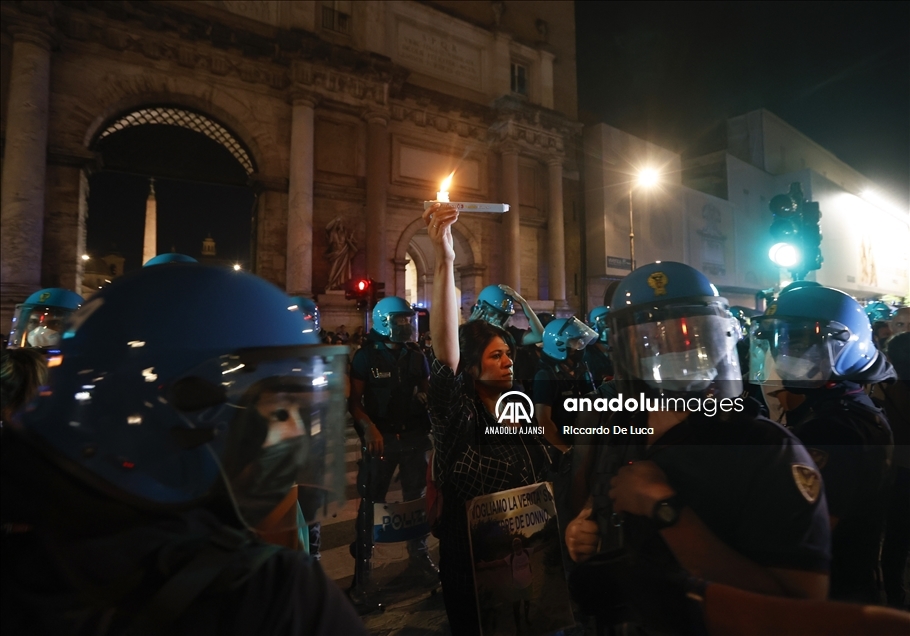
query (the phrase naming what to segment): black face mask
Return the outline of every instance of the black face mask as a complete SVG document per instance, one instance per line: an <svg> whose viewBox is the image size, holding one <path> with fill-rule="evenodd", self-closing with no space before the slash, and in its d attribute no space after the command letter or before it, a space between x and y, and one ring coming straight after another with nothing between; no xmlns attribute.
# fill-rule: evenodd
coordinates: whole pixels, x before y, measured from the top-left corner
<svg viewBox="0 0 910 636"><path fill-rule="evenodd" d="M571 349L568 354L568 359L577 364L582 361L583 361L584 357L584 349L579 350L575 349Z"/></svg>
<svg viewBox="0 0 910 636"><path fill-rule="evenodd" d="M235 480L233 485L236 501L246 523L253 526L259 524L288 494L289 490L296 482L299 470L303 466L308 447L307 438L302 435L261 449L250 466L249 471L245 471Z"/></svg>

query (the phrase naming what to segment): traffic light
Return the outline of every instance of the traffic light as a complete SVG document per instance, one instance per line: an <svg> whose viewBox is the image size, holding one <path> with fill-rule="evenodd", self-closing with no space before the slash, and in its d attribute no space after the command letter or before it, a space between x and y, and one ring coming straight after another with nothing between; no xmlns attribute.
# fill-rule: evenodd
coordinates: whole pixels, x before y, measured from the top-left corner
<svg viewBox="0 0 910 636"><path fill-rule="evenodd" d="M800 182L793 182L790 187L788 194L777 195L772 198L769 205L773 218L770 232L775 242L769 252L770 259L779 266L788 268L796 280L803 278L810 271L819 269L823 260L820 249L821 235L819 223L821 215L818 203L805 201Z"/></svg>
<svg viewBox="0 0 910 636"><path fill-rule="evenodd" d="M817 202L804 201L802 205L802 226L801 230L803 249L803 264L806 271L819 270L824 260L822 254L820 244L822 240L820 225L821 213Z"/></svg>
<svg viewBox="0 0 910 636"><path fill-rule="evenodd" d="M345 298L348 300L356 299L357 300L366 300L371 298L373 285L373 281L369 279L360 278L362 279L352 279L347 281L345 289Z"/></svg>

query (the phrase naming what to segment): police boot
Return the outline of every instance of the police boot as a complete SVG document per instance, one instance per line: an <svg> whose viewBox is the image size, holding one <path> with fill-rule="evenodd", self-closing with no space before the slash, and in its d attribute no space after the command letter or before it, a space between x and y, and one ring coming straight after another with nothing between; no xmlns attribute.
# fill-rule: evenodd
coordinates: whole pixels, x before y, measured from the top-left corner
<svg viewBox="0 0 910 636"><path fill-rule="evenodd" d="M409 569L419 577L422 585L433 588L439 586L439 569L432 559L427 549L426 540L426 536L422 539L415 539L410 541L408 546L409 560Z"/></svg>
<svg viewBox="0 0 910 636"><path fill-rule="evenodd" d="M355 607L361 615L384 609L383 605L378 601L379 589L372 578L372 503L362 498L356 524L357 535L351 551L355 561L354 577L348 595Z"/></svg>
<svg viewBox="0 0 910 636"><path fill-rule="evenodd" d="M384 611L385 607L378 599L380 590L372 578L371 563L370 559L357 558L355 562L355 570L354 579L348 591L348 596L358 613L363 615L378 611Z"/></svg>

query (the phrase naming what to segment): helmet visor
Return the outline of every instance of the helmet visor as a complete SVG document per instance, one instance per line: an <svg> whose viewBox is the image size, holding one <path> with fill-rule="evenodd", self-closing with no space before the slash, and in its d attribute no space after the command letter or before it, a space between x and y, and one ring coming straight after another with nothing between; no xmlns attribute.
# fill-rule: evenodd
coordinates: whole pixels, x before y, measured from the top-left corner
<svg viewBox="0 0 910 636"><path fill-rule="evenodd" d="M19 305L14 316L8 344L10 348L28 347L43 348L55 347L59 345L64 323L74 310L57 307L37 306L27 306Z"/></svg>
<svg viewBox="0 0 910 636"><path fill-rule="evenodd" d="M344 496L344 379L347 347L293 347L284 352L272 350L249 351L219 359L221 383L227 394L226 405L235 412L227 430L227 440L221 459L230 494L243 520L250 526L260 523L288 494L294 484L320 504L312 506L311 515L331 501L341 501Z"/></svg>
<svg viewBox="0 0 910 636"><path fill-rule="evenodd" d="M389 315L390 341L398 343L417 342L418 336L418 322L417 315L412 312L410 313L393 313Z"/></svg>
<svg viewBox="0 0 910 636"><path fill-rule="evenodd" d="M566 337L566 350L582 350L589 344L597 339L598 333L573 316L563 326L557 334L557 338Z"/></svg>
<svg viewBox="0 0 910 636"><path fill-rule="evenodd" d="M750 335L750 381L766 385L799 388L816 388L822 386L834 376L835 364L850 340L850 331L843 324L835 322L824 323L807 320L791 320L768 318L754 323Z"/></svg>
<svg viewBox="0 0 910 636"><path fill-rule="evenodd" d="M475 306L471 316L468 320L483 320L493 325L504 329L510 317L514 312L511 301L507 310L501 310L496 308L485 302L482 302Z"/></svg>
<svg viewBox="0 0 910 636"><path fill-rule="evenodd" d="M623 377L640 379L656 389L673 392L706 392L710 389L717 397L736 397L742 393L742 378L736 351L737 331L735 319L720 304L698 307L687 306L625 313L614 320L613 355L617 370Z"/></svg>

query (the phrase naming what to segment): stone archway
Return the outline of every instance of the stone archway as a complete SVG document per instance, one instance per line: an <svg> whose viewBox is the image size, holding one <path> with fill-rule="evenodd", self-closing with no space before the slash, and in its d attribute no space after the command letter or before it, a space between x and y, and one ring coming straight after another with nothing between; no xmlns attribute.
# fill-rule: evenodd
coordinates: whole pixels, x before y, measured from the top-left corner
<svg viewBox="0 0 910 636"><path fill-rule="evenodd" d="M89 147L101 157L103 169L91 174L88 201L79 206L88 210L86 252L92 258L88 261L83 289L88 293L110 281L104 273L97 277L98 260L116 253L124 265L119 273L137 268L152 255L173 250L211 264L253 269L255 244L256 195L249 185L257 167L250 149L227 127L206 113L169 104L145 103L138 107L117 113L96 130ZM150 194L148 178L158 180ZM220 245L216 251L212 234L213 230Z"/></svg>
<svg viewBox="0 0 910 636"><path fill-rule="evenodd" d="M396 246L394 262L395 266L395 290L397 295L403 295L405 290L405 270L408 262L407 254L411 253L416 259L415 265L418 271L418 299L430 307L432 296L432 278L435 259L425 227L423 219L418 217L404 229ZM482 263L479 240L466 224L460 223L453 226L453 236L455 240L456 262L456 285L461 291L460 305L463 317L467 317L482 286L482 275L485 267Z"/></svg>
<svg viewBox="0 0 910 636"><path fill-rule="evenodd" d="M57 205L66 218L60 222L61 228L79 228L75 233L70 229L58 231L60 245L45 245L43 270L49 272L68 269L65 262L73 262L75 287L82 280L84 262L79 258L85 251L86 201L89 195L88 178L97 163L91 149L97 137L120 115L158 103L194 111L217 122L229 131L247 151L254 169L249 176L249 183L257 195L252 245L253 271L280 286L285 284L286 273L288 184L290 112L284 99L275 100L252 91L246 93L205 82L195 82L186 76L151 73L139 75L125 74L90 76L94 82L82 89L70 108L61 111L50 121L53 136L61 141L60 148L66 156L77 158L55 167L66 182L66 191L60 190ZM54 235L56 229L50 226L48 234Z"/></svg>

